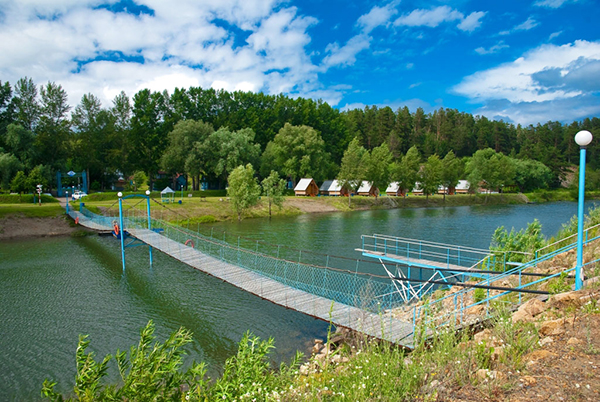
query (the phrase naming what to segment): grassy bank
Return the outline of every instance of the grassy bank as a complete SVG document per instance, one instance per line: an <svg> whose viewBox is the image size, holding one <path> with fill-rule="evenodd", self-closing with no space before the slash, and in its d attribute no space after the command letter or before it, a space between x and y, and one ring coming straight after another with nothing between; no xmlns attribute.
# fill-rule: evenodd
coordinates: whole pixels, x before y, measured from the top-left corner
<svg viewBox="0 0 600 402"><path fill-rule="evenodd" d="M290 216L306 213L385 209L479 205L522 204L528 201L523 195L515 194L479 194L475 195L457 195L444 197L440 195L435 195L428 198L420 196L411 196L404 198L383 196L378 198L357 196L353 196L349 206L347 197L300 197L290 196L286 197L282 209L272 206L272 215L277 217ZM161 205L153 203L152 207L154 216L172 222L188 221L192 224L233 220L238 218L233 212L228 198L217 196L194 196L190 198L175 198L175 202ZM118 207L116 194L105 193L91 196L84 198L85 205L94 212L100 211L108 215L118 215ZM267 201L263 198L257 205L249 209L243 215L244 219L269 217ZM125 209L139 202L139 199L128 199L124 204ZM160 203L160 195L154 193L150 196Z"/></svg>
<svg viewBox="0 0 600 402"><path fill-rule="evenodd" d="M64 209L59 204L55 203L43 204L41 206L34 204L0 204L0 218L20 217L43 218L53 218L64 214Z"/></svg>

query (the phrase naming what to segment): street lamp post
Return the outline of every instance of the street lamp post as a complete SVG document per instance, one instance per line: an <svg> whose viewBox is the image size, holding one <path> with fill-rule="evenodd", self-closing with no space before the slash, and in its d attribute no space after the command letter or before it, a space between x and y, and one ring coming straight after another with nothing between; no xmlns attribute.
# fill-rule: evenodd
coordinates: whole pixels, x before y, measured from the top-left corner
<svg viewBox="0 0 600 402"><path fill-rule="evenodd" d="M583 285L582 263L583 259L583 238L584 216L584 202L585 180L586 147L591 143L593 137L589 131L581 130L575 136L575 141L580 147L580 158L579 181L578 213L578 225L577 248L576 278L575 283L575 290L580 290Z"/></svg>
<svg viewBox="0 0 600 402"><path fill-rule="evenodd" d="M69 200L68 191L69 190L65 191L66 207L66 213L68 216L69 212Z"/></svg>

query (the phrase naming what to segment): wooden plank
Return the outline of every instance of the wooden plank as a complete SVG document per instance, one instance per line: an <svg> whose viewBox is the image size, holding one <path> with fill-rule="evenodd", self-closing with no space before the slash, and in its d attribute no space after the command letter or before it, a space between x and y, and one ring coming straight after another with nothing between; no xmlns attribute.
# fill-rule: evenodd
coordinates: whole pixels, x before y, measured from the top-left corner
<svg viewBox="0 0 600 402"><path fill-rule="evenodd" d="M377 314L362 310L356 307L335 302L332 309L332 301L323 297L291 287L261 274L226 262L206 254L196 249L189 247L150 230L133 228L127 230L131 235L160 251L192 267L265 299L284 306L326 321L331 320L333 324L349 328L377 338L382 338L382 331L386 340L399 343L407 347L412 347L412 324L392 318L381 317ZM97 230L107 230L105 226L95 223L78 212L74 211L73 215L80 218L79 222L84 226Z"/></svg>

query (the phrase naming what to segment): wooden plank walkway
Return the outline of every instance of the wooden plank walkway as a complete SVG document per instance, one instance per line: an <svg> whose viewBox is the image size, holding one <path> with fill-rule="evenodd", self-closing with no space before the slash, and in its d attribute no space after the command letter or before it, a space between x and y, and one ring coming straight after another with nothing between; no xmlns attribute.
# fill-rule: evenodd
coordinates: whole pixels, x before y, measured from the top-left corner
<svg viewBox="0 0 600 402"><path fill-rule="evenodd" d="M128 229L129 234L158 250L192 267L269 301L328 322L331 321L337 326L351 329L379 339L390 341L408 348L413 348L413 324L396 319L390 315L382 316L348 305L336 302L332 304L332 300L303 291L294 288L255 272L226 262L213 257L147 229ZM111 228L93 221L77 211L72 211L68 214L74 218L79 217L79 224L94 230L110 230Z"/></svg>
<svg viewBox="0 0 600 402"><path fill-rule="evenodd" d="M412 349L413 329L412 324L388 316L384 317L358 308L340 303L333 303L329 299L300 290L294 288L255 272L226 262L213 257L147 229L127 229L130 234L143 242L188 265L203 272L220 279L248 292L274 303L326 321L331 320L335 325L351 329L379 339L384 339Z"/></svg>

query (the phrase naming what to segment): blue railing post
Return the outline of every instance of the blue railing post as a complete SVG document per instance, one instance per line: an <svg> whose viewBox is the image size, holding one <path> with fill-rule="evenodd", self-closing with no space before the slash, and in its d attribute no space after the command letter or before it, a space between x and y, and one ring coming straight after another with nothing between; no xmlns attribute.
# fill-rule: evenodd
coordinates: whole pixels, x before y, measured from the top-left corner
<svg viewBox="0 0 600 402"><path fill-rule="evenodd" d="M125 231L124 229L123 220L122 199L122 193L119 193L119 209L120 231L120 237L122 260L123 271L124 273L126 268L125 261L124 238ZM80 203L80 207L81 209L81 205Z"/></svg>
<svg viewBox="0 0 600 402"><path fill-rule="evenodd" d="M149 197L150 191L148 190L146 194L147 194L147 216L148 230L152 231L151 220L150 197L150 195ZM153 259L152 248L153 247L149 246L149 254L150 264L152 267L153 263Z"/></svg>

